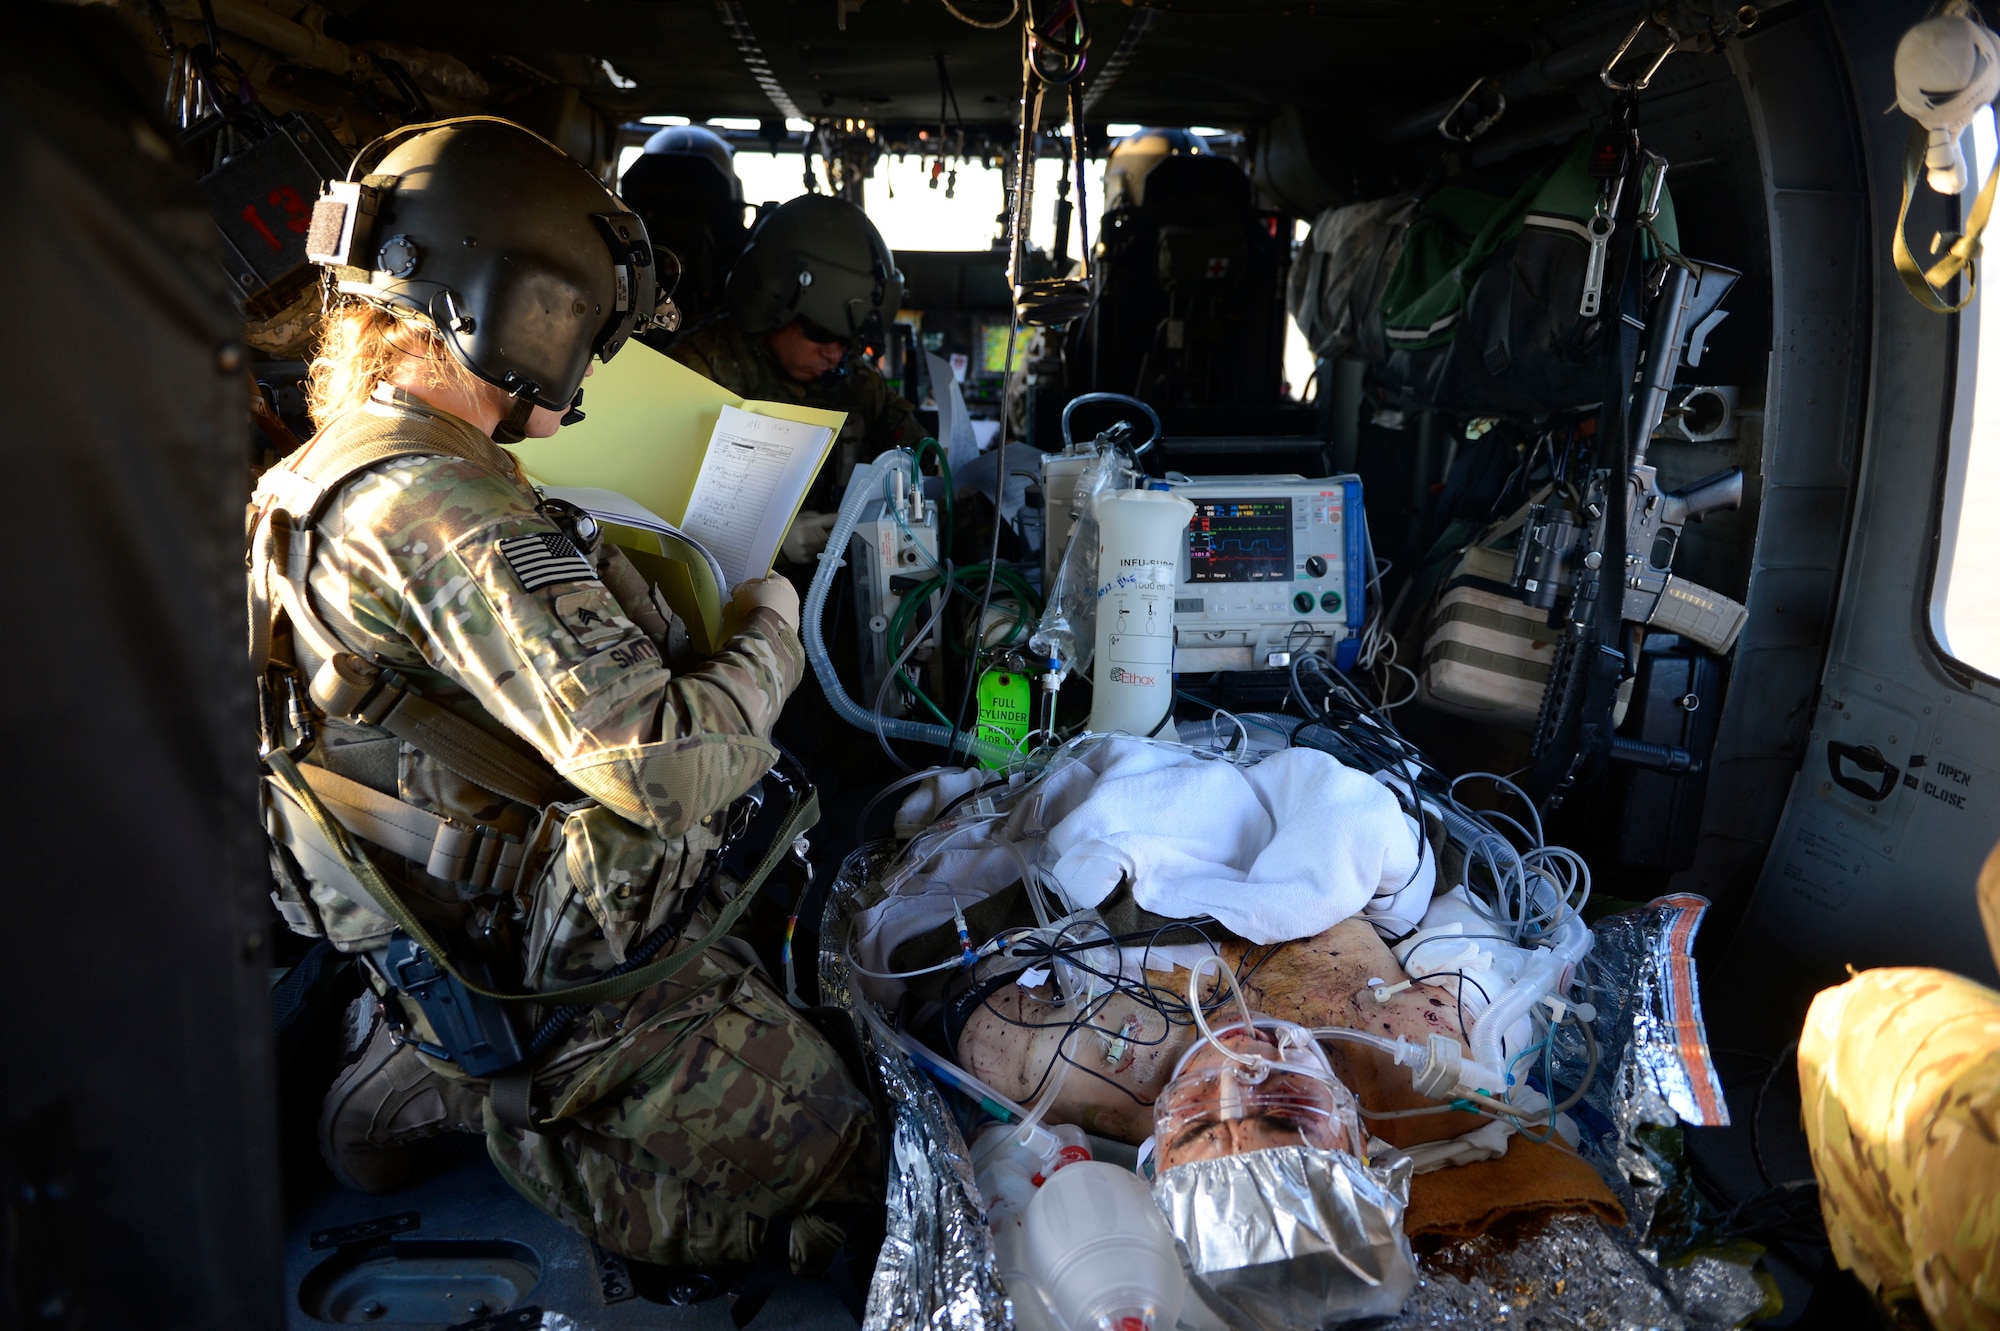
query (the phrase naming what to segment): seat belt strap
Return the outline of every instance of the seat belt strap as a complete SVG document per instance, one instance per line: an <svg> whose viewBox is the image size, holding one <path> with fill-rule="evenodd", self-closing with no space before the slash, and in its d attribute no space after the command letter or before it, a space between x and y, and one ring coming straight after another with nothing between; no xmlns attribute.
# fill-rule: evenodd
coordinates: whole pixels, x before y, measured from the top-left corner
<svg viewBox="0 0 2000 1331"><path fill-rule="evenodd" d="M1919 266L1904 237L1907 218L1928 145L1927 132L1919 125L1913 125L1906 153L1901 203L1892 235L1892 260L1907 290L1925 308L1935 313L1953 313L1965 309L1976 293L1977 261L1982 252L1982 234L1992 215L2000 179L2000 163L1992 169L1964 221L1964 232L1953 241L1946 254L1927 270ZM1938 292L1962 272L1966 278L1961 300L1950 304Z"/></svg>
<svg viewBox="0 0 2000 1331"><path fill-rule="evenodd" d="M328 714L383 728L476 785L531 807L544 806L558 779L552 769L464 717L422 697L393 672L338 648L317 670L310 686L313 698Z"/></svg>
<svg viewBox="0 0 2000 1331"><path fill-rule="evenodd" d="M385 670L352 654L313 609L306 580L311 565L315 524L326 503L351 476L397 457L447 455L480 461L452 429L420 419L399 423L392 438L370 429L373 419L351 415L329 427L330 438L305 452L297 465L276 467L263 478L258 490L259 509L252 541L252 663L259 671L267 663L276 615L280 612L324 664L312 683L314 698L330 714L378 725L483 789L535 808L545 805L558 780L551 768L463 717L419 696Z"/></svg>
<svg viewBox="0 0 2000 1331"><path fill-rule="evenodd" d="M530 807L544 806L558 779L551 768L507 744L468 719L423 698L388 671L346 651L307 604L302 580L293 579L289 569L275 581L286 617L324 662L311 683L313 699L331 715L377 725L431 757L475 785Z"/></svg>
<svg viewBox="0 0 2000 1331"><path fill-rule="evenodd" d="M365 406L336 419L302 451L265 473L258 484L258 500L269 498L307 527L315 523L332 497L354 474L399 457L448 456L492 466L491 458L480 456L472 440L459 430L420 414L393 420L371 414Z"/></svg>
<svg viewBox="0 0 2000 1331"><path fill-rule="evenodd" d="M354 849L344 829L287 753L274 749L263 758L278 788L305 812L321 843L373 899L372 908L385 915L428 952L436 965L474 994L497 1001L515 1003L592 1004L622 1000L673 977L730 931L797 838L818 822L818 792L810 788L793 797L782 824L750 875L718 914L713 927L689 946L627 973L574 986L530 992L510 992L487 988L458 973L426 926L409 909L371 860Z"/></svg>
<svg viewBox="0 0 2000 1331"><path fill-rule="evenodd" d="M272 840L289 851L312 882L333 889L364 910L379 916L381 912L373 896L353 874L346 856L319 832L305 809L278 779L268 775L263 778L265 827Z"/></svg>

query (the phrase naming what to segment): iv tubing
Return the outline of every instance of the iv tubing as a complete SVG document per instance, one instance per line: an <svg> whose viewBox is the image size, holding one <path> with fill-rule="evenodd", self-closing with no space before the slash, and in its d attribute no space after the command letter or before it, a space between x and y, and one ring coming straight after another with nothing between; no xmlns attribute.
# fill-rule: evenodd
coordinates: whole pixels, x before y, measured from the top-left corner
<svg viewBox="0 0 2000 1331"><path fill-rule="evenodd" d="M1051 1078L1013 1136L1017 1144L1026 1145L1034 1131L1063 1088L1072 1064L1063 1054L1063 1046L1074 1032L1074 1027L1061 1037L1053 1054ZM1069 1005L1065 1004L1057 1009L1058 1014L1067 1010Z"/></svg>
<svg viewBox="0 0 2000 1331"><path fill-rule="evenodd" d="M899 718L876 718L852 700L836 673L825 642L822 623L830 591L865 505L878 495L886 464L875 462L858 465L851 476L834 529L822 554L806 600L802 618L804 644L808 659L835 714L857 728L874 734L879 724L881 733L908 741L936 745L952 753L960 750L988 762L1005 765L1013 756L1012 747L956 731L945 725L915 722Z"/></svg>
<svg viewBox="0 0 2000 1331"><path fill-rule="evenodd" d="M1200 1036L1209 1042L1227 1059L1241 1066L1260 1069L1265 1061L1261 1056L1240 1054L1219 1041L1208 1024L1199 995L1200 978L1212 960L1220 978L1226 980L1241 1015L1243 1028L1254 1031L1254 1017L1242 992L1232 967L1219 954L1210 954L1199 958L1190 973L1187 997L1189 1007Z"/></svg>

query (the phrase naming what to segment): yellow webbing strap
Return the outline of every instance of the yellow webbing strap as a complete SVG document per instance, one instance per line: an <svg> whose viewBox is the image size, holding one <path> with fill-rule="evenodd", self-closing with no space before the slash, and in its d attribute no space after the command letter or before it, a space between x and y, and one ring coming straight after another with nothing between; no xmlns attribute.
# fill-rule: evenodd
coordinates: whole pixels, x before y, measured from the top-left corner
<svg viewBox="0 0 2000 1331"><path fill-rule="evenodd" d="M728 933L797 838L817 823L819 815L817 792L811 788L793 800L783 821L757 865L722 910L710 930L688 946L625 974L558 989L519 993L488 989L460 975L427 927L406 906L372 861L352 848L344 832L292 759L281 750L272 750L263 760L275 780L307 814L322 840L375 901L379 910L429 953L433 963L478 996L501 1002L573 1005L619 1001L674 976Z"/></svg>
<svg viewBox="0 0 2000 1331"><path fill-rule="evenodd" d="M1977 263L1982 251L1981 236L1991 216L2000 179L2000 162L1989 174L1965 220L1964 233L1957 238L1943 257L1928 269L1920 268L1906 241L1905 225L1927 149L1927 135L1921 126L1913 126L1906 154L1901 204L1893 233L1892 256L1897 272L1913 297L1932 313L1953 313L1964 309L1976 293ZM1962 272L1965 278L1963 295L1957 303L1949 303L1938 293Z"/></svg>

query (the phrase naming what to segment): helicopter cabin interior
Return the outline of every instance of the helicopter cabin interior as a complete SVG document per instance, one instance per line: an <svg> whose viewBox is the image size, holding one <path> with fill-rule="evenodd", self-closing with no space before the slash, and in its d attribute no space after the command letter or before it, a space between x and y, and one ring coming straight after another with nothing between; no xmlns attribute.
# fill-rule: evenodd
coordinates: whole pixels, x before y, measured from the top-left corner
<svg viewBox="0 0 2000 1331"><path fill-rule="evenodd" d="M314 203L365 143L398 126L465 115L503 116L556 144L620 195L679 264L683 332L726 306L725 278L764 216L806 191L860 204L895 251L901 302L858 349L938 442L898 464L895 496L860 514L914 553L832 572L819 625L832 673L809 676L776 732L821 793L805 898L772 904L809 986L870 1008L867 1050L970 1038L830 963L854 875L912 840L906 799L935 768L1030 771L1089 736L1121 731L1234 761L1311 746L1433 808L1440 872L1475 879L1482 836L1523 863L1522 914L1543 886L1611 953L1618 914L1699 901L1660 954L1689 994L1635 960L1620 1001L1694 1023L1686 1075L1702 1103L1616 1199L1660 1304L1564 1313L1554 1256L1413 1325L1507 1324L1509 1297L1532 1326L1925 1326L1917 1293L1866 1288L1828 1228L1796 1060L1813 996L1874 967L1925 967L2000 986L1975 884L2000 831L2000 362L1984 343L1975 262L2000 146L1983 103L1921 128L1899 106L1897 42L1931 12L1913 1L1067 0L114 0L12 7L0 97L10 174L6 364L22 371L5 445L14 476L10 751L14 752L10 1067L0 1097L6 1326L724 1326L736 1306L772 1325L996 1325L978 1307L893 1306L885 1280L787 1279L747 1303L737 1275L625 1262L523 1201L463 1138L400 1195L348 1193L320 1165L313 1127L359 976L352 959L289 932L272 911L242 653L241 514L255 476L314 433L305 393L325 293L305 243ZM1184 501L1168 601L1117 598L1078 528L1112 542L1099 499L1120 490ZM1138 713L1106 699L1107 628L1071 613L1168 615L1172 646ZM1708 1303L1673 1266L1723 1255L1754 1276L1757 1304ZM962 1083L933 1077L952 1126L930 1149L961 1154L980 1124ZM891 1251L922 1229L891 1153ZM729 159L648 151L677 128L707 129ZM1472 1289L1419 1242L1423 1290ZM1551 1052L1534 1076L1551 1105L1575 1078ZM915 975L907 948L868 964Z"/></svg>

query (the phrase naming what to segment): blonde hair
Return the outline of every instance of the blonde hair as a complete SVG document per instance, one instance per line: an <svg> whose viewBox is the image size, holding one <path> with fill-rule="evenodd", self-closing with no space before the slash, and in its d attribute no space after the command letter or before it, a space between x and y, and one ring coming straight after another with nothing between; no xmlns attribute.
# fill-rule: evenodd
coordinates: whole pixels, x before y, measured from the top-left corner
<svg viewBox="0 0 2000 1331"><path fill-rule="evenodd" d="M317 350L309 369L306 404L316 427L322 429L341 415L362 405L405 362L422 365L426 383L431 387L456 389L476 395L484 385L452 355L434 325L422 315L379 305L354 297L342 297L327 310L322 322Z"/></svg>

